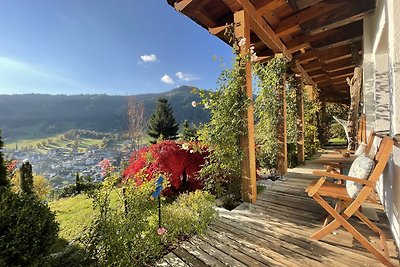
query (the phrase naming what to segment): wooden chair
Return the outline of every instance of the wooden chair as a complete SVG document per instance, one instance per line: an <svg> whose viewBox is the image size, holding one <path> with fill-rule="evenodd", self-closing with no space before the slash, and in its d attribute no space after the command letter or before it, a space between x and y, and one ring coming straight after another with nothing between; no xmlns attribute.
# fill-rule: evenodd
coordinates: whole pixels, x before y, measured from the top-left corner
<svg viewBox="0 0 400 267"><path fill-rule="evenodd" d="M386 244L386 238L383 232L372 222L360 212L360 208L374 189L376 184L386 165L391 153L394 140L390 137L384 137L379 147L375 157L375 166L372 171L367 180L352 177L333 172L319 171L314 171L314 174L321 177L319 180L313 182L306 188L306 192L328 212L334 219L333 221L323 227L309 238L319 240L331 233L341 226L342 226L372 254L386 266L394 266L390 260ZM382 249L378 250L355 228L348 221L354 214L373 231L380 236ZM364 186L359 193L353 200L348 194L344 184L338 184L327 181L327 178L331 178L356 182ZM337 205L333 209L323 197L329 197L337 200Z"/></svg>

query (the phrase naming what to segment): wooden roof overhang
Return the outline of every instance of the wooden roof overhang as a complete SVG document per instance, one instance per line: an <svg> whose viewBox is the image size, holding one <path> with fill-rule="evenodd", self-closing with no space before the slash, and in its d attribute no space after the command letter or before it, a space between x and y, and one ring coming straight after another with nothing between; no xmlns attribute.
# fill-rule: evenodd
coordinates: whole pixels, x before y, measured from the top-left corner
<svg viewBox="0 0 400 267"><path fill-rule="evenodd" d="M362 52L363 25L362 21L364 17L374 12L375 8L375 0L222 0L166 0L170 5L224 41L228 43L224 34L225 27L234 22L234 13L240 10L244 10L250 15L251 43L255 48L255 52L261 61L266 61L279 52L291 61L291 68L294 73L301 74L306 83L320 89L321 96L328 102L349 103L349 87L346 81L347 77L352 78L354 67L360 63Z"/></svg>

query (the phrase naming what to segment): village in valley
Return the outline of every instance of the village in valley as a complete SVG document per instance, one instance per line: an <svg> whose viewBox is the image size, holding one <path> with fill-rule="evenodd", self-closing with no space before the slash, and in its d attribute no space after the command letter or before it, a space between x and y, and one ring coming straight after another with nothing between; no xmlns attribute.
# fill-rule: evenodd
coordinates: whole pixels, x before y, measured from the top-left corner
<svg viewBox="0 0 400 267"><path fill-rule="evenodd" d="M16 143L15 147L10 147L4 149L4 154L10 159L17 160L18 167L24 161L30 161L34 172L46 178L52 184L53 188L58 189L75 182L75 178L77 173L82 177L94 182L99 182L103 180L102 171L99 163L104 159L109 160L112 166L120 167L123 162L128 162L132 153L130 140L125 140L118 135L109 134L108 138L104 137L101 139L89 139L81 138L81 144L85 141L90 140L92 144L84 146L75 141L62 146L57 145L57 142L42 144L35 146L20 146Z"/></svg>

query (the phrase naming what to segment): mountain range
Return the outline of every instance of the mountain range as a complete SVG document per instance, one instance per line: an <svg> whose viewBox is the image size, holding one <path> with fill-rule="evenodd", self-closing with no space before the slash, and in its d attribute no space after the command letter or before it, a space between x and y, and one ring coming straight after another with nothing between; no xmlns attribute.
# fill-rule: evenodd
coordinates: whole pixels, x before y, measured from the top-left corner
<svg viewBox="0 0 400 267"><path fill-rule="evenodd" d="M0 128L5 139L14 140L25 138L29 139L46 136L67 131L71 129L81 129L92 130L102 132L117 132L126 131L128 127L126 117L128 98L127 96L112 96L103 94L77 95L22 94L18 95L0 95ZM166 97L171 105L173 109L176 120L181 123L185 120L196 124L208 121L209 117L209 112L199 107L195 108L191 106L192 101L200 102L199 96L192 92L193 87L185 86L181 86L170 91L154 94L145 94L135 95L136 101L143 101L145 109L145 116L148 117L153 113L156 106L156 100L160 97Z"/></svg>

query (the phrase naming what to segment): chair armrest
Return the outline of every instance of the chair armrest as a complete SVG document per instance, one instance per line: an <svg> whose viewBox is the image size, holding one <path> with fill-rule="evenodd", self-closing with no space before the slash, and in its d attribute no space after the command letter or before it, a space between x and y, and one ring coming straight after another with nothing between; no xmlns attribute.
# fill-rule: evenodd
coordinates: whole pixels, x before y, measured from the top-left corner
<svg viewBox="0 0 400 267"><path fill-rule="evenodd" d="M326 177L322 176L324 177L321 177L318 181L313 187L309 189L307 193L311 197L316 193L323 184L325 181Z"/></svg>
<svg viewBox="0 0 400 267"><path fill-rule="evenodd" d="M315 161L316 163L324 165L332 163L348 165L351 165L355 159L354 157L350 157L348 158L333 158L317 160Z"/></svg>
<svg viewBox="0 0 400 267"><path fill-rule="evenodd" d="M334 151L338 152L342 154L343 153L349 153L354 154L355 152L355 150L342 149L338 149Z"/></svg>
<svg viewBox="0 0 400 267"><path fill-rule="evenodd" d="M329 167L337 168L342 169L351 167L349 166L351 165L341 164L342 163L327 162L328 163L324 164L324 166Z"/></svg>
<svg viewBox="0 0 400 267"><path fill-rule="evenodd" d="M360 179L355 177L347 176L342 174L331 172L322 171L318 170L314 170L316 171L313 171L313 174L317 176L334 178L336 179L347 180L362 184L367 185L371 187L373 187L374 183L368 180Z"/></svg>

